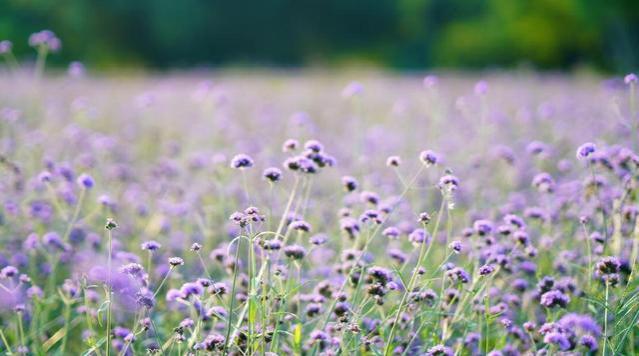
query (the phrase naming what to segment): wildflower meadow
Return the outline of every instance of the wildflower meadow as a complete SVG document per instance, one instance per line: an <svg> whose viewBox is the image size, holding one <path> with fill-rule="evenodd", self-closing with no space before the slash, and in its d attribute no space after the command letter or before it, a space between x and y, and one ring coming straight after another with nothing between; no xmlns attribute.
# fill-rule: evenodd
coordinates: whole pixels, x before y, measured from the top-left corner
<svg viewBox="0 0 639 356"><path fill-rule="evenodd" d="M0 76L0 353L8 355L505 355L636 355L639 351L639 155L638 77L633 74L622 76L537 74L533 72L408 74L344 71L329 75L321 71L282 72L257 71L96 74L79 62L70 63L67 71L46 69L46 60L64 45L52 31L40 31L28 38L38 58L31 66L13 56L11 41L0 41L0 55L6 60Z"/></svg>

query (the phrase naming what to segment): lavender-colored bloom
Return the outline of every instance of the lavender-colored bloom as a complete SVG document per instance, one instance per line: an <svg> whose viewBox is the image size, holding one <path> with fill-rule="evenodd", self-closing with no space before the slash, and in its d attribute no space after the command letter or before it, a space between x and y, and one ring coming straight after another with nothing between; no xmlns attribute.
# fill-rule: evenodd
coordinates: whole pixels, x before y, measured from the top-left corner
<svg viewBox="0 0 639 356"><path fill-rule="evenodd" d="M328 237L324 234L319 234L315 235L310 238L310 242L314 245L321 245L325 244L328 240Z"/></svg>
<svg viewBox="0 0 639 356"><path fill-rule="evenodd" d="M127 274L133 277L140 277L144 273L144 269L141 264L135 263L130 263L120 267L120 272L126 274Z"/></svg>
<svg viewBox="0 0 639 356"><path fill-rule="evenodd" d="M433 151L429 150L426 150L421 152L419 156L420 160L424 165L429 166L436 165L440 160L438 155Z"/></svg>
<svg viewBox="0 0 639 356"><path fill-rule="evenodd" d="M322 152L324 149L324 147L319 141L315 140L309 140L305 143L304 147L305 149L313 152L316 153Z"/></svg>
<svg viewBox="0 0 639 356"><path fill-rule="evenodd" d="M488 235L492 232L493 228L493 223L489 220L482 219L480 220L476 220L473 224L473 228L475 232L476 233L480 236L484 236Z"/></svg>
<svg viewBox="0 0 639 356"><path fill-rule="evenodd" d="M142 243L140 246L142 250L152 251L156 251L160 249L162 245L156 241L152 240L150 240Z"/></svg>
<svg viewBox="0 0 639 356"><path fill-rule="evenodd" d="M95 182L91 176L85 173L84 173L77 177L77 184L81 187L85 189L90 189L94 186Z"/></svg>
<svg viewBox="0 0 639 356"><path fill-rule="evenodd" d="M624 83L628 85L637 83L638 79L639 80L637 75L633 73L628 73L624 78Z"/></svg>
<svg viewBox="0 0 639 356"><path fill-rule="evenodd" d="M302 220L298 220L291 223L289 226L291 229L300 232L309 232L312 228L310 224Z"/></svg>
<svg viewBox="0 0 639 356"><path fill-rule="evenodd" d="M171 267L175 267L179 266L184 265L184 261L182 258L178 257L170 257L168 260L168 262Z"/></svg>
<svg viewBox="0 0 639 356"><path fill-rule="evenodd" d="M409 235L408 238L411 243L416 246L418 246L423 243L427 243L430 237L430 235L423 229L421 228L413 230Z"/></svg>
<svg viewBox="0 0 639 356"><path fill-rule="evenodd" d="M281 178L282 174L281 170L275 167L272 167L265 169L262 175L265 179L271 182L278 182Z"/></svg>
<svg viewBox="0 0 639 356"><path fill-rule="evenodd" d="M290 245L285 247L284 248L284 252L285 256L293 259L298 260L302 259L306 255L306 251L302 246L296 245Z"/></svg>
<svg viewBox="0 0 639 356"><path fill-rule="evenodd" d="M359 95L363 92L364 88L359 82L353 81L352 81L343 89L341 94L343 98L350 98Z"/></svg>
<svg viewBox="0 0 639 356"><path fill-rule="evenodd" d="M459 180L456 176L450 175L445 175L440 178L438 185L439 188L445 191L449 191L449 192L457 190L459 186Z"/></svg>
<svg viewBox="0 0 639 356"><path fill-rule="evenodd" d="M482 81L477 82L474 87L474 91L476 95L485 95L488 91L488 84L487 82L482 80Z"/></svg>
<svg viewBox="0 0 639 356"><path fill-rule="evenodd" d="M552 193L555 189L555 182L551 175L545 172L537 174L533 179L532 184L539 191L543 193Z"/></svg>
<svg viewBox="0 0 639 356"><path fill-rule="evenodd" d="M453 350L450 348L446 346L442 345L437 345L430 348L426 351L426 355L429 356L453 356L454 354Z"/></svg>
<svg viewBox="0 0 639 356"><path fill-rule="evenodd" d="M83 77L86 71L84 64L78 61L74 61L69 64L69 66L67 72L70 77L75 78Z"/></svg>
<svg viewBox="0 0 639 356"><path fill-rule="evenodd" d="M551 333L547 333L544 337L544 342L548 344L552 344L556 345L562 350L568 350L571 346L571 344L565 334L558 332L549 332Z"/></svg>
<svg viewBox="0 0 639 356"><path fill-rule="evenodd" d="M578 343L583 346L590 351L593 352L598 350L598 343L596 338L591 335L583 335Z"/></svg>
<svg viewBox="0 0 639 356"><path fill-rule="evenodd" d="M390 239L394 240L398 238L401 233L399 229L395 227L392 226L387 228L382 231L382 235Z"/></svg>
<svg viewBox="0 0 639 356"><path fill-rule="evenodd" d="M10 266L6 266L0 270L0 278L5 279L11 278L16 276L19 272L17 268L9 265Z"/></svg>
<svg viewBox="0 0 639 356"><path fill-rule="evenodd" d="M231 161L230 166L235 169L242 169L251 168L254 164L254 163L251 157L245 154L239 154L235 156L234 156Z"/></svg>
<svg viewBox="0 0 639 356"><path fill-rule="evenodd" d="M187 283L183 284L180 290L182 295L182 298L187 299L191 296L200 296L203 294L204 290L201 285L202 284L189 282L190 283Z"/></svg>
<svg viewBox="0 0 639 356"><path fill-rule="evenodd" d="M551 290L541 295L540 302L544 307L551 308L558 306L564 308L567 306L570 301L570 297L558 290Z"/></svg>
<svg viewBox="0 0 639 356"><path fill-rule="evenodd" d="M449 248L453 250L453 252L457 254L461 252L463 246L461 242L459 241L453 241L449 244Z"/></svg>
<svg viewBox="0 0 639 356"><path fill-rule="evenodd" d="M11 41L7 40L3 40L1 41L0 42L0 55L3 55L11 52L12 50L13 45Z"/></svg>
<svg viewBox="0 0 639 356"><path fill-rule="evenodd" d="M437 86L439 82L439 78L435 75L429 75L423 78L423 86L428 89L432 89L436 87Z"/></svg>
<svg viewBox="0 0 639 356"><path fill-rule="evenodd" d="M297 149L300 146L299 141L298 141L294 139L288 139L283 143L282 150L285 152L293 151Z"/></svg>
<svg viewBox="0 0 639 356"><path fill-rule="evenodd" d="M386 165L390 167L399 167L401 164L401 158L398 156L389 156L386 161Z"/></svg>
<svg viewBox="0 0 639 356"><path fill-rule="evenodd" d="M484 265L480 267L479 268L479 274L482 276L488 275L494 272L494 267L491 265Z"/></svg>
<svg viewBox="0 0 639 356"><path fill-rule="evenodd" d="M589 143L585 143L578 147L576 154L577 159L582 160L586 159L587 158L596 151L596 145L592 143L588 142Z"/></svg>
<svg viewBox="0 0 639 356"><path fill-rule="evenodd" d="M181 291L176 289L169 289L167 292L166 296L166 300L170 302L174 301L179 298L183 298L183 295Z"/></svg>

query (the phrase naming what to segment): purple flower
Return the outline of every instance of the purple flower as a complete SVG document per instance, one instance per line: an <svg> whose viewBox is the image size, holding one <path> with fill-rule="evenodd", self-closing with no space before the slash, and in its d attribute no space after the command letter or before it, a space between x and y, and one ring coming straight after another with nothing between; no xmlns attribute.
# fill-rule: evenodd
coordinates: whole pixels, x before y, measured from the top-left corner
<svg viewBox="0 0 639 356"><path fill-rule="evenodd" d="M476 220L473 224L473 228L475 232L476 233L480 236L484 236L488 235L492 232L493 228L493 223L489 220L482 219L480 220Z"/></svg>
<svg viewBox="0 0 639 356"><path fill-rule="evenodd" d="M89 174L84 173L77 177L77 184L81 187L85 189L89 189L93 187L95 183L93 179Z"/></svg>
<svg viewBox="0 0 639 356"><path fill-rule="evenodd" d="M350 98L359 95L363 92L364 88L363 87L359 82L353 81L352 81L343 89L341 94L343 98Z"/></svg>
<svg viewBox="0 0 639 356"><path fill-rule="evenodd" d="M203 294L204 290L200 283L190 282L188 283L183 284L180 290L182 294L182 298L187 299L191 296L193 295L195 296L199 296Z"/></svg>
<svg viewBox="0 0 639 356"><path fill-rule="evenodd" d="M423 78L423 86L428 89L432 89L436 87L437 86L439 82L439 78L435 75L429 75Z"/></svg>
<svg viewBox="0 0 639 356"><path fill-rule="evenodd" d="M453 250L453 252L457 254L461 252L463 246L461 242L459 241L453 241L449 244L449 248Z"/></svg>
<svg viewBox="0 0 639 356"><path fill-rule="evenodd" d="M150 240L142 243L140 246L142 250L152 251L156 251L160 249L162 245L156 241L152 240Z"/></svg>
<svg viewBox="0 0 639 356"><path fill-rule="evenodd" d="M638 79L637 75L633 73L628 73L624 78L624 83L628 85L637 83Z"/></svg>
<svg viewBox="0 0 639 356"><path fill-rule="evenodd" d="M588 142L589 143L585 143L578 147L576 154L577 159L582 160L586 159L587 158L596 151L596 145L592 143Z"/></svg>
<svg viewBox="0 0 639 356"><path fill-rule="evenodd" d="M439 163L439 157L434 151L430 150L425 150L420 153L419 157L421 162L428 167L436 164Z"/></svg>
<svg viewBox="0 0 639 356"><path fill-rule="evenodd" d="M398 156L389 156L386 161L386 165L390 167L399 167L401 164L401 158Z"/></svg>
<svg viewBox="0 0 639 356"><path fill-rule="evenodd" d="M491 265L484 265L480 267L479 268L479 273L481 276L485 276L491 274L493 271L494 273L494 267Z"/></svg>
<svg viewBox="0 0 639 356"><path fill-rule="evenodd" d="M254 164L254 163L251 157L245 154L239 154L235 156L234 156L231 161L230 166L235 169L242 169L251 168Z"/></svg>
<svg viewBox="0 0 639 356"><path fill-rule="evenodd" d="M0 55L3 55L11 52L12 48L13 45L11 41L6 40L2 40L1 42L0 40Z"/></svg>
<svg viewBox="0 0 639 356"><path fill-rule="evenodd" d="M0 270L0 278L5 279L11 278L15 276L19 273L17 268L9 265L5 267Z"/></svg>
<svg viewBox="0 0 639 356"><path fill-rule="evenodd" d="M488 91L488 84L486 81L480 80L482 81L477 82L474 87L474 91L476 95L485 95Z"/></svg>
<svg viewBox="0 0 639 356"><path fill-rule="evenodd" d="M310 224L302 220L298 220L291 223L290 226L291 229L300 232L309 232L312 228Z"/></svg>
<svg viewBox="0 0 639 356"><path fill-rule="evenodd" d="M427 356L453 356L454 354L453 350L450 348L444 345L437 345L428 349L426 353Z"/></svg>
<svg viewBox="0 0 639 356"><path fill-rule="evenodd" d="M172 267L174 267L184 265L184 261L182 258L178 257L170 257L168 260L169 265Z"/></svg>
<svg viewBox="0 0 639 356"><path fill-rule="evenodd" d="M274 183L279 181L280 180L282 175L282 171L279 169L274 167L270 167L270 168L265 169L262 175L264 179Z"/></svg>
<svg viewBox="0 0 639 356"><path fill-rule="evenodd" d="M140 277L144 273L144 269L141 264L135 263L130 263L120 267L120 272L126 274L127 274L133 277Z"/></svg>
<svg viewBox="0 0 639 356"><path fill-rule="evenodd" d="M285 247L284 248L284 252L285 256L295 260L299 260L303 258L306 254L306 250L301 246L297 245L290 245Z"/></svg>
<svg viewBox="0 0 639 356"><path fill-rule="evenodd" d="M548 344L552 344L557 345L560 349L565 351L566 350L570 349L571 345L570 341L568 339L564 333L556 332L549 332L551 333L547 333L544 337L544 342Z"/></svg>
<svg viewBox="0 0 639 356"><path fill-rule="evenodd" d="M548 308L552 308L558 306L564 308L567 306L570 301L570 297L558 290L551 290L541 295L540 302L542 305Z"/></svg>

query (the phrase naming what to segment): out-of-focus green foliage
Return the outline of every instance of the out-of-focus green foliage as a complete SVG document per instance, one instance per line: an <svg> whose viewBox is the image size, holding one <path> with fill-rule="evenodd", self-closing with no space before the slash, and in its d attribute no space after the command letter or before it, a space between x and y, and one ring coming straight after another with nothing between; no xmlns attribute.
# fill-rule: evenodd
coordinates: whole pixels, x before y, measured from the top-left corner
<svg viewBox="0 0 639 356"><path fill-rule="evenodd" d="M18 56L30 53L25 41L29 33L45 28L53 29L63 41L63 53L56 58L59 63L78 58L97 66L134 65L158 67L206 65L264 65L291 66L320 64L336 66L354 61L399 68L447 67L466 68L482 68L488 66L511 66L528 63L540 68L567 68L583 64L609 70L627 70L635 68L639 62L636 52L639 45L639 2L634 0L289 0L4 0L0 2L0 38L13 40Z"/></svg>

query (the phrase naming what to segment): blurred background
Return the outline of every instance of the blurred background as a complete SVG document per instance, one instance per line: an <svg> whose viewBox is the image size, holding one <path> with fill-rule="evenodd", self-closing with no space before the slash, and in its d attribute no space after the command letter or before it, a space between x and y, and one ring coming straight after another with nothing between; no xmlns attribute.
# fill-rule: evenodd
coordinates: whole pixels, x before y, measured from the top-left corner
<svg viewBox="0 0 639 356"><path fill-rule="evenodd" d="M125 67L157 69L207 67L278 67L287 68L310 67L332 68L351 67L375 67L408 70L440 68L460 69L527 68L546 70L571 70L584 67L606 72L627 72L639 67L639 0L288 0L0 0L0 38L13 41L15 54L21 59L35 58L35 53L27 44L28 34L45 28L54 31L62 41L62 51L51 58L51 63L61 66L72 60L79 60L94 68L104 69Z"/></svg>

